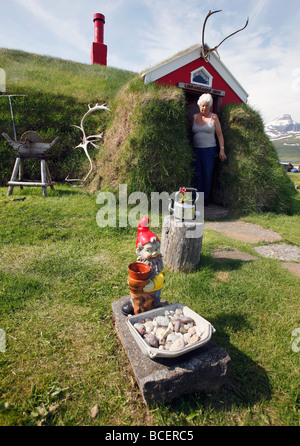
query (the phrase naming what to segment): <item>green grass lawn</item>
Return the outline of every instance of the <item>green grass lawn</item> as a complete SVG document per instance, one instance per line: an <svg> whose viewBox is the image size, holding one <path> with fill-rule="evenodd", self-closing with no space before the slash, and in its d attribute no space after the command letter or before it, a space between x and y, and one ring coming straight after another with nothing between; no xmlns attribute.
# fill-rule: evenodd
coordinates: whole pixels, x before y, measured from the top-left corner
<svg viewBox="0 0 300 446"><path fill-rule="evenodd" d="M206 228L204 235L200 269L189 274L168 272L162 297L170 302L182 302L210 321L216 329L212 342L227 350L232 359L232 373L228 384L215 393L209 394L192 393L169 404L149 408L144 405L126 354L116 335L111 307L112 302L128 293L127 278L127 265L135 259L136 228L99 228L96 223L96 215L100 206L96 204L96 196L60 183L44 199L39 188L15 188L12 198L26 197L25 201L10 201L5 187L0 189L0 233L1 241L0 272L0 329L6 333L5 351L0 352L0 425L158 425L162 426L243 425L299 425L299 365L300 353L292 350L293 330L300 327L299 294L300 280L280 265L280 261L261 257L253 262L230 261L221 264L212 257L213 250L234 248L257 255L251 244L240 242ZM299 214L290 215L270 214L251 214L246 219L281 233L283 242L300 246L299 229ZM91 419L90 411L98 403L99 409L97 416Z"/></svg>

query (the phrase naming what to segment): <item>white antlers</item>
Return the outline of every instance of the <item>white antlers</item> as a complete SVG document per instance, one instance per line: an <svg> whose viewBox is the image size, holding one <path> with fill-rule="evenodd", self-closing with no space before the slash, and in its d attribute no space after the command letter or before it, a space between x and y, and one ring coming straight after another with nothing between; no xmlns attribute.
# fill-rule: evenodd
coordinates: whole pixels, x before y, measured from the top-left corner
<svg viewBox="0 0 300 446"><path fill-rule="evenodd" d="M225 38L217 45L213 48L208 48L206 44L205 46L204 39L204 35L206 23L209 17L214 14L223 11L222 10L218 10L211 12L210 10L206 17L203 25L202 34L202 57L206 60L208 56L209 52L215 51L219 58L220 58L219 53L218 55L217 49L222 43L230 37L245 29L247 26L249 22L249 18L248 17L244 27L236 31L229 35Z"/></svg>
<svg viewBox="0 0 300 446"><path fill-rule="evenodd" d="M97 110L104 110L111 111L105 104L101 105L96 104L96 105L92 107L88 103L88 111L84 115L81 120L80 126L74 125L72 126L78 128L82 131L83 136L82 138L82 142L74 148L79 148L79 147L83 149L89 161L90 165L90 169L88 173L84 179L69 179L69 174L64 180L69 182L73 181L80 182L84 184L90 175L94 168L93 164L88 152L87 148L89 143L95 147L99 147L94 143L101 140L103 133L95 135L86 136L83 124L88 115L93 112Z"/></svg>

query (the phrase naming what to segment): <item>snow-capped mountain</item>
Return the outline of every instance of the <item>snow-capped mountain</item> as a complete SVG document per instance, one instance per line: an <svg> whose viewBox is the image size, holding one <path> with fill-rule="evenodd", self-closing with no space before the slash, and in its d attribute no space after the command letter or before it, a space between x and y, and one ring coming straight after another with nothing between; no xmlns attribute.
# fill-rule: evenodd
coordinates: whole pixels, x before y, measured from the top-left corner
<svg viewBox="0 0 300 446"><path fill-rule="evenodd" d="M265 133L269 136L271 140L290 136L299 133L300 136L300 123L295 122L289 114L285 114L280 117L276 118L265 125Z"/></svg>
<svg viewBox="0 0 300 446"><path fill-rule="evenodd" d="M270 140L273 144L279 158L283 164L287 164L288 162L299 163L300 161L300 124L294 121L289 114L285 114L280 117L273 120L265 125L265 132L268 136Z"/></svg>

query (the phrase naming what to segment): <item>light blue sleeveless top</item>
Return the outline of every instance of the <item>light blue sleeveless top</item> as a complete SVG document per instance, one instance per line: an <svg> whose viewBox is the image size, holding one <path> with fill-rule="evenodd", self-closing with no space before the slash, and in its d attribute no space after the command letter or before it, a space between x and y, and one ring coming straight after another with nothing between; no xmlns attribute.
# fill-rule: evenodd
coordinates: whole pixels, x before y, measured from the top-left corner
<svg viewBox="0 0 300 446"><path fill-rule="evenodd" d="M194 134L193 139L193 143L194 147L199 148L205 148L212 147L216 146L215 129L215 127L212 119L213 115L213 113L209 123L202 126L197 125L196 122L196 116L195 114L192 130Z"/></svg>

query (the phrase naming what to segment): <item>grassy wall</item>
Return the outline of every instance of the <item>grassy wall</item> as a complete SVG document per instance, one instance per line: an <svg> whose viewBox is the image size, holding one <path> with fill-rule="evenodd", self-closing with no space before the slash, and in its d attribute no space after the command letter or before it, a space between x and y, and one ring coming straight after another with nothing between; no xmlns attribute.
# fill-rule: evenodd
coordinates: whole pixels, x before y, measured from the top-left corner
<svg viewBox="0 0 300 446"><path fill-rule="evenodd" d="M183 185L193 186L193 153L188 140L184 94L179 89L153 86L144 86L141 79L134 79L117 96L113 102L113 109L105 138L103 150L98 157L97 174L92 183L92 190L106 189L117 190L118 185L122 183L128 184L128 193L137 190L149 192L154 191L174 191ZM273 145L265 133L261 117L256 111L245 105L231 105L224 108L221 118L228 160L224 163L217 161L215 171L212 193L213 201L231 209L231 211L240 214L259 211L282 212L292 212L294 191L294 186L279 163L278 157Z"/></svg>
<svg viewBox="0 0 300 446"><path fill-rule="evenodd" d="M216 202L224 205L235 211L243 214L260 211L281 212L290 212L292 208L292 199L295 193L295 188L280 164L274 147L265 133L261 117L256 111L245 105L231 105L224 107L221 119L225 142L225 150L229 159L224 163L217 162L214 181L213 197Z"/></svg>
<svg viewBox="0 0 300 446"><path fill-rule="evenodd" d="M193 172L192 165L192 150L188 142L186 120L185 100L183 93L179 89L166 87L158 87L154 85L144 86L142 79L136 79L131 82L117 95L112 105L113 110L105 137L103 151L98 157L97 174L90 187L94 190L101 188L116 190L119 184L124 183L128 185L128 192L139 191L151 192L156 191L160 192L164 191L171 192L176 190L181 186L190 184Z"/></svg>

